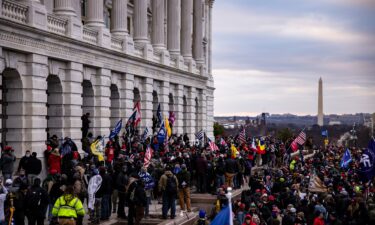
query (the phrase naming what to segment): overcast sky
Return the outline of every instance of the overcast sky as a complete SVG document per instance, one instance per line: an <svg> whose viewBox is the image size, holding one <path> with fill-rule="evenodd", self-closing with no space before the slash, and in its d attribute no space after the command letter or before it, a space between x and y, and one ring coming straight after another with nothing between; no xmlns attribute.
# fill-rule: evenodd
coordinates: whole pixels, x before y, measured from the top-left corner
<svg viewBox="0 0 375 225"><path fill-rule="evenodd" d="M321 76L323 80L324 114L338 113L375 112L375 0L216 0L213 7L213 71L215 82L215 116L224 115L257 115L262 112L277 113L290 113L302 115L308 114L317 115L318 80Z"/></svg>

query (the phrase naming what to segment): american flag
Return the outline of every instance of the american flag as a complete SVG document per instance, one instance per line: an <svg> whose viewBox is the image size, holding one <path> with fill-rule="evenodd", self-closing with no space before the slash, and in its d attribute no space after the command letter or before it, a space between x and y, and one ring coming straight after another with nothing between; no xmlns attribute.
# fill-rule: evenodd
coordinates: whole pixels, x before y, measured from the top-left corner
<svg viewBox="0 0 375 225"><path fill-rule="evenodd" d="M300 132L300 133L294 141L300 145L303 145L305 143L306 139L306 133L303 131Z"/></svg>
<svg viewBox="0 0 375 225"><path fill-rule="evenodd" d="M202 141L204 137L204 133L203 130L198 131L195 135L196 139L200 140L201 141Z"/></svg>
<svg viewBox="0 0 375 225"><path fill-rule="evenodd" d="M238 140L239 140L241 144L246 142L246 135L245 128L243 128L240 132L238 136Z"/></svg>
<svg viewBox="0 0 375 225"><path fill-rule="evenodd" d="M146 152L144 158L144 167L148 168L147 167L151 164L150 163L152 156L152 151L153 151L150 146L147 146Z"/></svg>
<svg viewBox="0 0 375 225"><path fill-rule="evenodd" d="M222 146L226 146L227 144L223 138L221 138L220 143Z"/></svg>
<svg viewBox="0 0 375 225"><path fill-rule="evenodd" d="M208 137L209 148L210 146L211 151L215 151L219 150L219 149L215 142L211 141Z"/></svg>

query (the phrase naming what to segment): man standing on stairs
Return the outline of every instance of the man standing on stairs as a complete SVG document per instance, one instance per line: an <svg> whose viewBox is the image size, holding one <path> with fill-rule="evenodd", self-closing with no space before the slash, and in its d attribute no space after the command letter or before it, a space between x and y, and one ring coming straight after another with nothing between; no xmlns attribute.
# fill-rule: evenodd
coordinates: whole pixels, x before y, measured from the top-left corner
<svg viewBox="0 0 375 225"><path fill-rule="evenodd" d="M183 211L185 210L185 203L186 205L187 212L191 212L190 195L190 173L187 169L186 165L182 163L181 168L182 170L177 175L179 186L178 184L179 190L179 200L181 211L181 215L183 215Z"/></svg>
<svg viewBox="0 0 375 225"><path fill-rule="evenodd" d="M162 193L162 213L163 219L167 219L167 215L170 208L171 210L171 219L175 218L176 205L175 203L177 195L178 187L178 181L175 175L171 172L171 167L167 166L164 173L161 177L158 185L159 189Z"/></svg>

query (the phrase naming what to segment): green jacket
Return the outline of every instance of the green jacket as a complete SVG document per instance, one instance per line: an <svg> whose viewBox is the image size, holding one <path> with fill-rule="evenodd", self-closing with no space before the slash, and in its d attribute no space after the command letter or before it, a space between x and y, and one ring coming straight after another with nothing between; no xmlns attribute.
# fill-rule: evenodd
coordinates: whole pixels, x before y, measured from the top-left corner
<svg viewBox="0 0 375 225"><path fill-rule="evenodd" d="M59 198L56 201L52 210L52 215L56 217L60 217L77 218L77 215L81 216L85 216L85 211L83 207L82 202L76 197L71 196L73 195L64 195Z"/></svg>

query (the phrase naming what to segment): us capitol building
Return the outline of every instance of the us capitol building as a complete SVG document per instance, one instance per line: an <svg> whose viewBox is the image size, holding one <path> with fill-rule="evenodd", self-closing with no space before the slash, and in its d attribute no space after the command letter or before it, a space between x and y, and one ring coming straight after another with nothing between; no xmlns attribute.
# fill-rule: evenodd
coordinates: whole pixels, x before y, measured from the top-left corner
<svg viewBox="0 0 375 225"><path fill-rule="evenodd" d="M1 142L14 148L18 158L28 149L41 153L45 148L46 136L71 137L81 148L81 116L85 113L90 112L90 131L95 135L108 135L111 129L121 117L124 124L132 112L134 103L140 101L141 105L142 119L139 130L152 127L152 118L160 102L163 114L167 117L170 110L177 116L173 132L179 134L187 133L192 140L196 131L204 130L209 137L213 137L213 109L214 89L211 58L212 22L212 5L215 0L0 0L0 40L1 110Z"/></svg>

